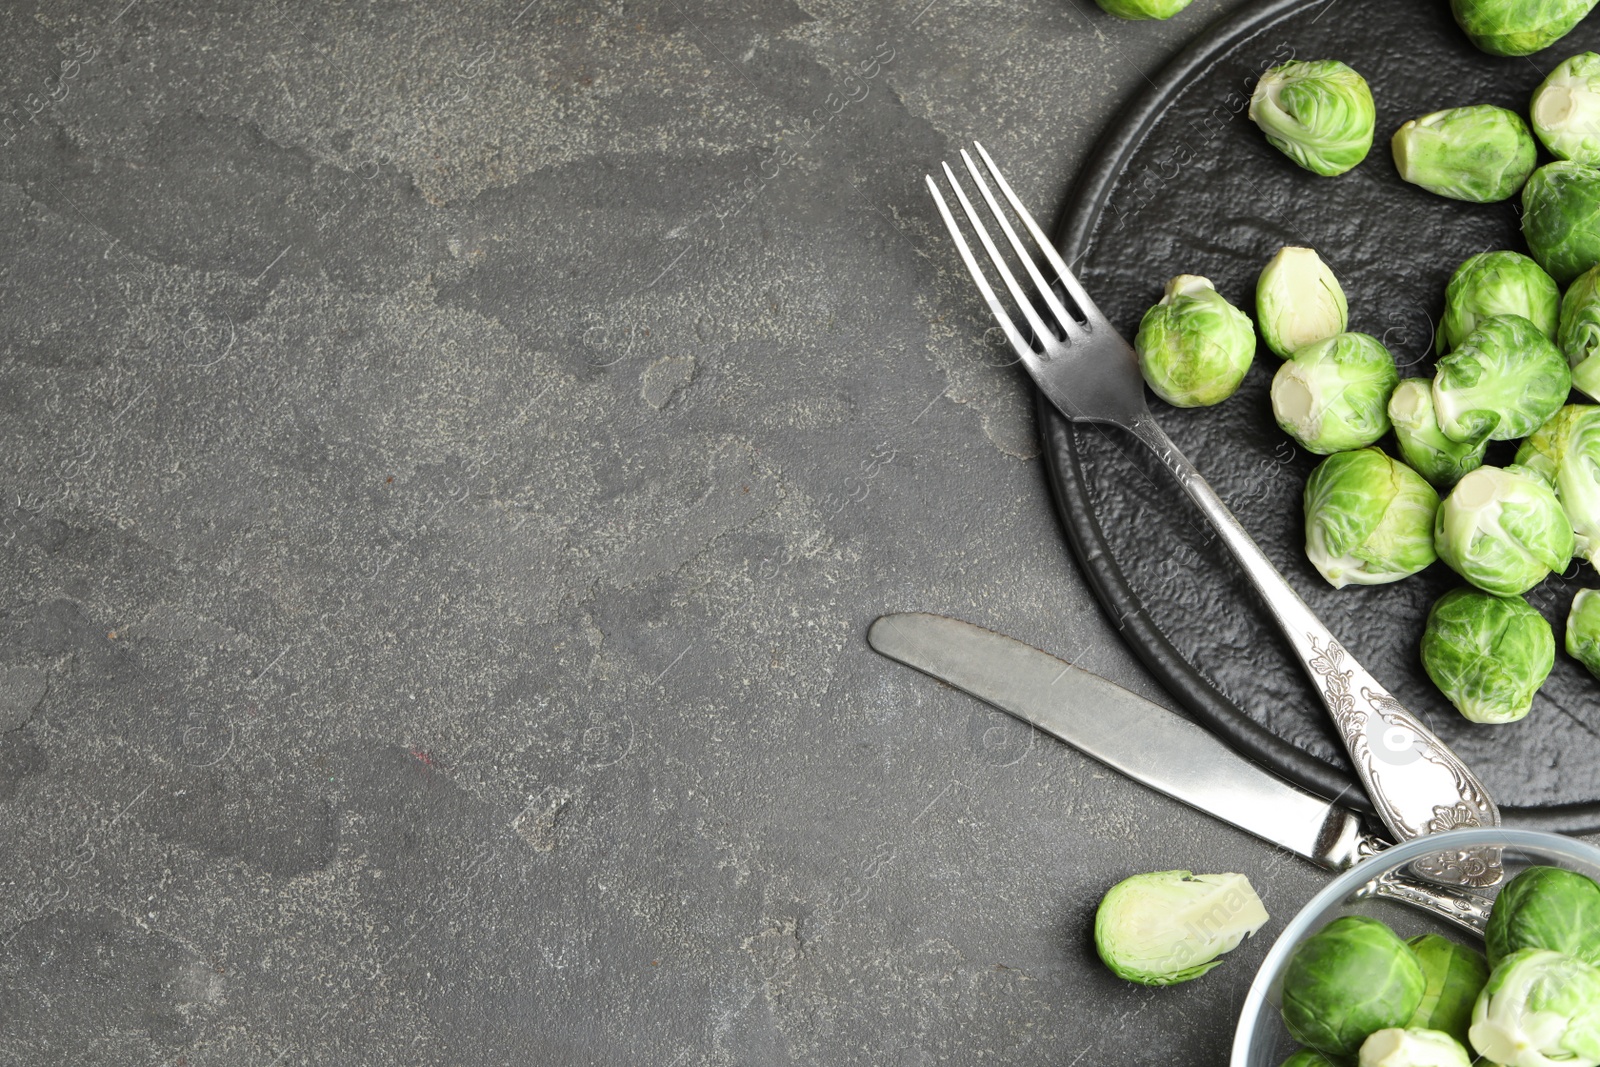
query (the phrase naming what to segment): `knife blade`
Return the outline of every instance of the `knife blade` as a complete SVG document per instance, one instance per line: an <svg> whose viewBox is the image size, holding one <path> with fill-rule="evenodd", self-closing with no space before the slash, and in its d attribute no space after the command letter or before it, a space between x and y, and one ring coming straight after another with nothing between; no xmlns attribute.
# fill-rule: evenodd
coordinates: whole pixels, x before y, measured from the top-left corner
<svg viewBox="0 0 1600 1067"><path fill-rule="evenodd" d="M925 612L884 615L871 625L867 641L878 653L929 675L1014 716L1146 786L1334 871L1347 869L1377 842L1364 836L1357 814L1302 790L1239 755L1204 729L1146 698L1022 642L959 620Z"/></svg>

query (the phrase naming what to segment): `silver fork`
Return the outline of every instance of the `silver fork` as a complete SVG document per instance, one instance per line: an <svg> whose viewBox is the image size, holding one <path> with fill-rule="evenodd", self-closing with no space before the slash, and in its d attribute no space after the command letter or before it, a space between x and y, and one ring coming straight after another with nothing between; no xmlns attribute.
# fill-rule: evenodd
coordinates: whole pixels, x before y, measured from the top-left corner
<svg viewBox="0 0 1600 1067"><path fill-rule="evenodd" d="M1068 420L1120 427L1152 450L1205 515L1262 597L1316 688L1382 821L1398 842L1459 826L1498 826L1501 816L1484 786L1455 754L1351 657L1302 600L1207 483L1154 421L1147 406L1136 354L1102 314L1022 204L982 144L974 144L988 172L1037 247L1060 289L1048 282L1001 207L983 173L964 149L960 155L982 198L1032 283L1028 291L1019 283L948 163L942 169L965 215L1032 335L1025 337L988 280L932 175L926 181L962 258L1011 345L1040 390ZM1498 849L1440 857L1416 873L1448 884L1488 887L1503 877ZM1079 316L1069 313L1062 296L1076 306Z"/></svg>

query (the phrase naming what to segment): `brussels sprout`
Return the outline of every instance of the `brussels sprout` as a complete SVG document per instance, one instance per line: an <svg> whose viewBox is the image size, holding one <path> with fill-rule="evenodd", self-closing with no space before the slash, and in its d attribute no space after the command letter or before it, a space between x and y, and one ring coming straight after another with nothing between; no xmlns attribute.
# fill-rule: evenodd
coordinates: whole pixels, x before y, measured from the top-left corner
<svg viewBox="0 0 1600 1067"><path fill-rule="evenodd" d="M1467 473L1481 466L1488 443L1487 438L1474 442L1456 442L1445 436L1439 427L1433 406L1431 380L1411 377L1401 381L1391 396L1387 410L1402 457L1407 464L1436 486L1448 488L1457 482Z"/></svg>
<svg viewBox="0 0 1600 1067"><path fill-rule="evenodd" d="M1455 270L1446 288L1444 312L1436 336L1436 351L1442 355L1457 347L1484 319L1501 315L1518 315L1529 320L1549 338L1555 339L1557 332L1561 291L1554 281L1529 257L1510 251L1495 251L1472 255Z"/></svg>
<svg viewBox="0 0 1600 1067"><path fill-rule="evenodd" d="M1515 112L1491 105L1475 105L1436 112L1404 123L1391 138L1391 148L1397 170L1403 180L1444 197L1478 203L1506 200L1519 191L1536 166L1537 148L1528 127Z"/></svg>
<svg viewBox="0 0 1600 1067"><path fill-rule="evenodd" d="M1592 165L1600 163L1600 54L1585 52L1571 57L1558 64L1535 91L1530 104L1530 117L1534 132L1549 151L1558 158Z"/></svg>
<svg viewBox="0 0 1600 1067"><path fill-rule="evenodd" d="M1277 370L1270 392L1274 414L1280 427L1311 452L1324 455L1365 446L1376 442L1389 428L1387 402L1399 379L1393 356L1376 339L1367 334L1345 332L1299 349Z"/></svg>
<svg viewBox="0 0 1600 1067"><path fill-rule="evenodd" d="M1527 591L1553 571L1560 573L1569 565L1575 542L1571 526L1552 489L1533 471L1514 464L1505 468L1483 466L1465 476L1444 500L1435 519L1435 548L1442 560L1464 578L1484 591L1502 596L1513 596Z"/></svg>
<svg viewBox="0 0 1600 1067"><path fill-rule="evenodd" d="M1162 20L1170 18L1179 13L1190 4L1193 0L1096 0L1099 6L1108 13L1121 18L1131 20Z"/></svg>
<svg viewBox="0 0 1600 1067"><path fill-rule="evenodd" d="M1358 1067L1472 1067L1472 1059L1460 1043L1450 1034L1423 1028L1390 1028L1373 1032L1360 1047Z"/></svg>
<svg viewBox="0 0 1600 1067"><path fill-rule="evenodd" d="M1375 106L1367 82L1346 64L1334 60L1308 61L1294 60L1268 70L1258 80L1247 114L1266 134L1269 142L1302 167L1323 176L1335 176L1348 171L1364 159L1372 143L1375 124Z"/></svg>
<svg viewBox="0 0 1600 1067"><path fill-rule="evenodd" d="M1281 1067L1336 1067L1335 1063L1319 1052L1309 1049L1303 1049L1295 1053L1288 1059L1284 1061Z"/></svg>
<svg viewBox="0 0 1600 1067"><path fill-rule="evenodd" d="M1600 405L1566 405L1521 444L1515 461L1538 474L1553 488L1574 531L1575 552L1600 567Z"/></svg>
<svg viewBox="0 0 1600 1067"><path fill-rule="evenodd" d="M1596 0L1451 0L1451 8L1457 22L1474 44L1483 51L1499 56L1524 56L1543 49L1570 32L1594 6Z"/></svg>
<svg viewBox="0 0 1600 1067"><path fill-rule="evenodd" d="M1423 934L1406 941L1422 968L1426 983L1422 1002L1406 1026L1445 1032L1461 1043L1467 1042L1472 1009L1488 977L1489 969L1483 953L1435 934Z"/></svg>
<svg viewBox="0 0 1600 1067"><path fill-rule="evenodd" d="M1566 627L1565 650L1586 667L1596 678L1600 678L1600 590L1590 589L1581 589L1575 595L1570 609Z"/></svg>
<svg viewBox="0 0 1600 1067"><path fill-rule="evenodd" d="M1274 353L1285 359L1301 348L1346 331L1348 319L1347 300L1339 281L1313 249L1285 245L1259 274L1256 293L1257 317L1263 338Z"/></svg>
<svg viewBox="0 0 1600 1067"><path fill-rule="evenodd" d="M1433 525L1440 497L1420 475L1373 447L1330 455L1312 472L1304 491L1307 557L1334 589L1351 584L1369 585L1393 582L1422 570L1437 559L1433 543Z"/></svg>
<svg viewBox="0 0 1600 1067"><path fill-rule="evenodd" d="M1450 353L1438 361L1433 386L1433 406L1442 432L1455 441L1510 440L1527 436L1545 422L1566 402L1571 389L1571 371L1558 349L1531 321L1518 315L1500 315L1485 319Z"/></svg>
<svg viewBox="0 0 1600 1067"><path fill-rule="evenodd" d="M1121 978L1144 985L1166 986L1196 978L1220 964L1218 957L1229 951L1267 922L1268 916L1247 878L1238 874L1195 875L1187 871L1168 871L1136 875L1119 883L1106 893L1097 910L1094 932L1097 951L1108 968Z"/></svg>
<svg viewBox="0 0 1600 1067"><path fill-rule="evenodd" d="M1466 588L1447 592L1431 609L1421 644L1421 660L1430 679L1468 721L1490 724L1509 723L1527 716L1535 695L1554 665L1554 639L1548 622L1520 597L1499 597Z"/></svg>
<svg viewBox="0 0 1600 1067"><path fill-rule="evenodd" d="M1508 882L1497 897L1484 933L1488 962L1494 967L1517 950L1542 949L1561 953L1594 965L1600 962L1600 886L1581 873L1549 866L1530 866Z"/></svg>
<svg viewBox="0 0 1600 1067"><path fill-rule="evenodd" d="M1285 970L1282 989L1282 1015L1293 1038L1332 1057L1354 1057L1369 1034L1381 1029L1404 1026L1419 1006L1426 983L1415 954L1383 923L1366 917L1352 915L1338 918L1298 945Z"/></svg>
<svg viewBox="0 0 1600 1067"><path fill-rule="evenodd" d="M1163 299L1144 314L1134 344L1146 383L1162 399L1178 407L1208 406L1219 402L1234 394L1253 360L1257 340L1250 318L1227 302L1206 278L1181 274L1168 282Z"/></svg>
<svg viewBox="0 0 1600 1067"><path fill-rule="evenodd" d="M1521 229L1533 257L1558 283L1565 284L1600 262L1600 169L1575 162L1557 161L1537 169L1523 188Z"/></svg>
<svg viewBox="0 0 1600 1067"><path fill-rule="evenodd" d="M1600 1062L1600 970L1582 961L1551 951L1533 948L1512 952L1496 965L1474 1009L1470 1037L1473 1045L1483 1056L1506 1067L1593 1067Z"/></svg>
<svg viewBox="0 0 1600 1067"><path fill-rule="evenodd" d="M1592 398L1600 399L1600 267L1593 267L1572 282L1562 300L1557 342L1572 367L1574 385Z"/></svg>

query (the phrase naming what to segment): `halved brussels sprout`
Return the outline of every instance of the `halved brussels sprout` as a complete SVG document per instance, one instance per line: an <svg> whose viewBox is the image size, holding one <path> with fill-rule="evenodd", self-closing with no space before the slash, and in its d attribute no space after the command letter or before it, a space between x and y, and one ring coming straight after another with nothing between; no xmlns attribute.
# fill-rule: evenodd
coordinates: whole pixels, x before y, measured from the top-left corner
<svg viewBox="0 0 1600 1067"><path fill-rule="evenodd" d="M1573 281L1562 300L1557 342L1572 368L1574 385L1592 398L1600 400L1600 267L1593 267Z"/></svg>
<svg viewBox="0 0 1600 1067"><path fill-rule="evenodd" d="M1270 391L1274 414L1281 428L1312 453L1325 455L1373 444L1388 430L1387 401L1399 379L1394 359L1379 341L1367 334L1347 332L1301 348L1282 364L1274 378Z"/></svg>
<svg viewBox="0 0 1600 1067"><path fill-rule="evenodd" d="M1373 1032L1361 1046L1357 1067L1472 1067L1472 1057L1452 1035L1435 1030L1422 1028L1390 1028Z"/></svg>
<svg viewBox="0 0 1600 1067"><path fill-rule="evenodd" d="M1592 165L1600 163L1600 54L1585 52L1571 57L1558 64L1535 91L1530 104L1530 116L1534 132L1549 151L1558 158Z"/></svg>
<svg viewBox="0 0 1600 1067"><path fill-rule="evenodd" d="M1131 20L1162 20L1170 18L1179 13L1190 4L1193 0L1096 0L1099 6L1108 13L1121 18Z"/></svg>
<svg viewBox="0 0 1600 1067"><path fill-rule="evenodd" d="M1345 294L1337 278L1313 249L1285 245L1278 252L1259 275L1256 293L1257 319L1263 338L1270 349L1280 357L1287 358L1303 347L1344 332L1348 322L1348 308Z"/></svg>
<svg viewBox="0 0 1600 1067"><path fill-rule="evenodd" d="M1440 559L1478 588L1505 598L1524 593L1553 572L1562 573L1570 562L1575 545L1573 530L1552 489L1532 470L1514 464L1505 468L1482 466L1465 476L1442 502L1435 521L1435 547Z"/></svg>
<svg viewBox="0 0 1600 1067"><path fill-rule="evenodd" d="M1373 447L1330 455L1312 473L1303 492L1307 557L1334 589L1351 584L1370 585L1392 582L1421 571L1437 559L1433 543L1433 525L1440 497L1420 475Z"/></svg>
<svg viewBox="0 0 1600 1067"><path fill-rule="evenodd" d="M1574 531L1575 552L1600 568L1600 405L1566 405L1521 444L1516 456L1516 462L1540 475L1553 489Z"/></svg>
<svg viewBox="0 0 1600 1067"><path fill-rule="evenodd" d="M1469 589L1456 589L1444 595L1431 609L1421 644L1421 658L1428 676L1458 711L1471 722L1491 724L1509 723L1527 716L1535 694L1554 665L1554 637L1548 622L1519 596L1501 597Z"/></svg>
<svg viewBox="0 0 1600 1067"><path fill-rule="evenodd" d="M1152 986L1170 985L1196 978L1220 964L1219 958L1269 921L1267 913L1247 879L1241 874L1194 875L1187 871L1168 871L1136 875L1117 884L1105 895L1097 911L1094 933L1098 953L1110 971L1129 981Z"/></svg>
<svg viewBox="0 0 1600 1067"><path fill-rule="evenodd" d="M1368 154L1374 135L1375 107L1367 82L1345 63L1331 60L1309 61L1294 60L1268 70L1260 78L1250 101L1248 115L1266 134L1269 142L1302 167L1323 176L1337 176L1357 165Z"/></svg>
<svg viewBox="0 0 1600 1067"><path fill-rule="evenodd" d="M1298 945L1284 972L1281 1010L1286 1027L1297 1041L1332 1058L1354 1057L1368 1036L1379 1029L1404 1026L1420 1004L1426 983L1419 962L1404 942L1384 923L1363 916L1347 915L1333 921Z"/></svg>
<svg viewBox="0 0 1600 1067"><path fill-rule="evenodd" d="M1536 166L1537 148L1528 127L1515 112L1492 105L1473 105L1436 112L1404 123L1391 138L1392 155L1402 180L1451 199L1482 203L1502 201L1518 193Z"/></svg>
<svg viewBox="0 0 1600 1067"><path fill-rule="evenodd" d="M1467 1042L1472 1010L1490 972L1484 954L1431 932L1406 941L1422 968L1426 983L1422 1002L1407 1024L1407 1028L1422 1028L1445 1032L1461 1043Z"/></svg>
<svg viewBox="0 0 1600 1067"><path fill-rule="evenodd" d="M1489 964L1496 965L1515 951L1532 948L1559 952L1593 965L1600 964L1600 885L1579 872L1548 866L1531 866L1509 881L1497 896L1485 929L1485 943Z"/></svg>
<svg viewBox="0 0 1600 1067"><path fill-rule="evenodd" d="M1486 319L1501 315L1517 315L1529 320L1549 338L1556 338L1560 312L1561 291L1554 281L1529 257L1510 251L1494 251L1472 255L1455 270L1446 288L1444 311L1436 335L1436 351L1442 355L1458 346Z"/></svg>
<svg viewBox="0 0 1600 1067"><path fill-rule="evenodd" d="M1387 410L1402 457L1408 465L1436 486L1446 488L1455 484L1467 473L1481 466L1488 444L1487 438L1474 442L1458 442L1447 437L1439 427L1433 405L1431 380L1420 378L1403 379L1391 395Z"/></svg>
<svg viewBox="0 0 1600 1067"><path fill-rule="evenodd" d="M1558 283L1566 284L1600 262L1600 169L1575 162L1557 161L1536 169L1523 188L1521 229L1533 257Z"/></svg>
<svg viewBox="0 0 1600 1067"><path fill-rule="evenodd" d="M1489 1060L1507 1067L1592 1067L1600 1062L1600 970L1560 953L1539 949L1524 949L1508 955L1495 967L1475 1008L1470 1034L1472 1045Z"/></svg>
<svg viewBox="0 0 1600 1067"><path fill-rule="evenodd" d="M1519 315L1500 315L1481 320L1453 351L1438 361L1433 386L1433 406L1442 432L1455 441L1511 440L1527 436L1552 416L1565 402L1571 390L1571 372L1563 355L1536 325Z"/></svg>
<svg viewBox="0 0 1600 1067"><path fill-rule="evenodd" d="M1485 52L1502 56L1524 56L1543 49L1570 32L1594 6L1596 0L1451 0L1451 8L1457 22L1476 46Z"/></svg>
<svg viewBox="0 0 1600 1067"><path fill-rule="evenodd" d="M1600 680L1600 590L1582 589L1575 594L1566 624L1565 646L1566 652L1584 665L1596 678Z"/></svg>
<svg viewBox="0 0 1600 1067"><path fill-rule="evenodd" d="M1248 316L1227 302L1205 277L1180 275L1170 280L1161 301L1145 313L1134 341L1143 378L1160 398L1178 407L1208 406L1219 402L1234 394L1253 360L1256 344L1255 330Z"/></svg>

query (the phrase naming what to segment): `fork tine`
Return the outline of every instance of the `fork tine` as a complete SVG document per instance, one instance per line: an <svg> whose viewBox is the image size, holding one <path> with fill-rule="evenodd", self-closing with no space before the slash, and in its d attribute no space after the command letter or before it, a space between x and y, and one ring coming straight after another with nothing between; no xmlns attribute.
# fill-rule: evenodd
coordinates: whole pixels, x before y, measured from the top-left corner
<svg viewBox="0 0 1600 1067"><path fill-rule="evenodd" d="M948 204L932 176L927 174L924 179L962 259L995 318L1014 349L1029 367L1037 367L1039 357L1017 329L980 267L975 256L955 220Z"/></svg>
<svg viewBox="0 0 1600 1067"><path fill-rule="evenodd" d="M1048 240L1030 213L1026 210L990 155L980 142L974 141L975 146L1005 197L1022 221L1054 270L1065 288L1088 318L1106 321L1104 316L1090 298L1078 280L1060 256L1052 242Z"/></svg>
<svg viewBox="0 0 1600 1067"><path fill-rule="evenodd" d="M1079 339L1084 335L1083 327L1060 302L1036 266L1033 254L1024 246L1003 210L997 202L987 182L967 151L963 148L960 153L967 169L995 218L999 223L1012 248L1028 273L1036 288L1063 330L1070 338Z"/></svg>
<svg viewBox="0 0 1600 1067"><path fill-rule="evenodd" d="M1055 339L1035 310L1000 253L971 202L948 164L944 163L941 167L977 236L987 252L993 266L997 271L1041 344L1047 345Z"/></svg>

